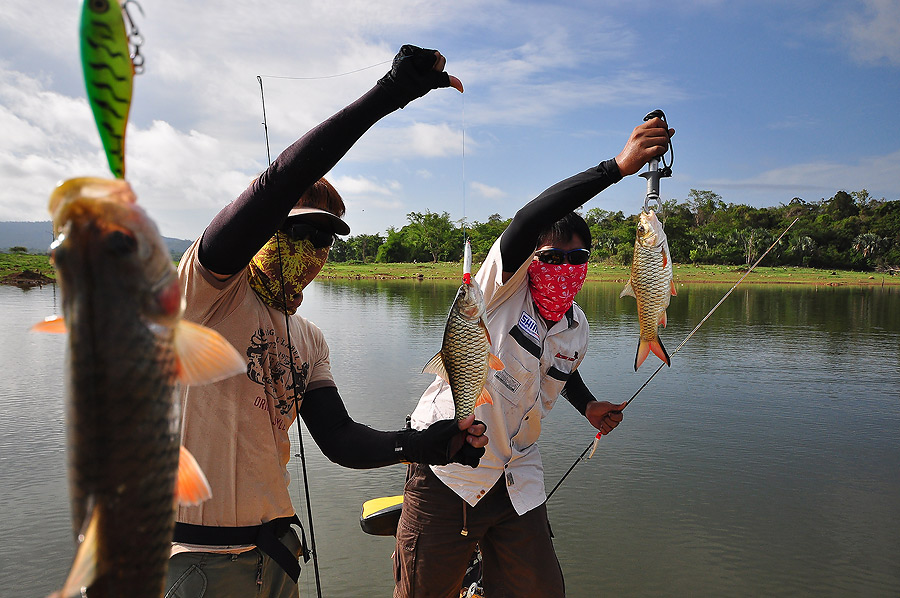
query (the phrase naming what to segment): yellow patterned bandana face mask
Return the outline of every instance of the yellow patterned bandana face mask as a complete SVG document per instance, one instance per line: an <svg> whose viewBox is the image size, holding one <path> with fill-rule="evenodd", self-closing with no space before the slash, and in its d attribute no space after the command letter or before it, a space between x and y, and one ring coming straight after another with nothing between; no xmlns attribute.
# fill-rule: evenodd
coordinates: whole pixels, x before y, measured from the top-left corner
<svg viewBox="0 0 900 598"><path fill-rule="evenodd" d="M316 249L308 239L292 241L287 235L280 231L258 251L249 264L249 284L263 301L271 307L283 313L294 314L302 301L304 288L314 279L326 262L330 247ZM282 253L279 261L279 245ZM283 276L281 269L282 263L284 268Z"/></svg>

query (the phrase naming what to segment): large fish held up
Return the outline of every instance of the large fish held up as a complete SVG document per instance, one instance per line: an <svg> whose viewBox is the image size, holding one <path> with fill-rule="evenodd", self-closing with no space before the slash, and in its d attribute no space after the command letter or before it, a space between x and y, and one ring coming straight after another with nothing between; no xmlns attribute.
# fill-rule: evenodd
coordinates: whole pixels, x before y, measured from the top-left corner
<svg viewBox="0 0 900 598"><path fill-rule="evenodd" d="M670 358L658 335L658 325L666 326L666 311L669 305L671 296L676 295L671 258L666 235L661 224L653 210L641 211L637 232L630 277L619 297L630 295L636 298L640 333L639 342L634 365L635 372L651 351L669 366Z"/></svg>
<svg viewBox="0 0 900 598"><path fill-rule="evenodd" d="M175 384L197 384L222 379L246 370L242 356L218 333L181 319L182 305L180 286L170 255L154 223L137 204L127 181L78 177L60 184L51 195L50 210L57 239L50 248L61 291L63 317L50 317L34 327L40 332L67 332L67 446L71 515L78 550L70 573L59 595L95 598L159 598L163 594L177 503L196 504L210 496L210 488L195 461L180 445L180 420Z"/></svg>
<svg viewBox="0 0 900 598"><path fill-rule="evenodd" d="M500 370L504 367L500 359L491 353L491 341L484 318L485 304L483 294L477 282L471 276L472 257L470 243L466 240L465 249L463 282L451 307L445 328L441 349L424 367L423 372L438 375L449 384L453 397L456 421L461 421L474 412L475 407L482 404L494 404L486 386L489 369Z"/></svg>

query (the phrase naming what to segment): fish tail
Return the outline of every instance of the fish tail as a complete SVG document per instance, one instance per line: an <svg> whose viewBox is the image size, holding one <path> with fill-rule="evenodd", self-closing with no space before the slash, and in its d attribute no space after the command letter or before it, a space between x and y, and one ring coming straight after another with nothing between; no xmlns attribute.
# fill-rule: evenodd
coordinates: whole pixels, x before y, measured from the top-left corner
<svg viewBox="0 0 900 598"><path fill-rule="evenodd" d="M99 544L99 528L100 510L96 504L89 517L88 522L84 530L79 536L80 542L76 552L76 556L64 586L56 595L62 598L74 598L82 596L81 588L90 586L98 576Z"/></svg>
<svg viewBox="0 0 900 598"><path fill-rule="evenodd" d="M640 366L644 361L649 354L650 350L650 343L642 338L639 341L634 364L634 370L637 371Z"/></svg>
<svg viewBox="0 0 900 598"><path fill-rule="evenodd" d="M658 336L657 338L649 343L650 349L653 353L663 361L667 366L671 366L669 356L666 350L662 344L661 340Z"/></svg>
<svg viewBox="0 0 900 598"><path fill-rule="evenodd" d="M634 370L637 371L640 366L651 352L661 359L667 366L670 366L670 358L659 337L649 341L644 339L640 339L635 359Z"/></svg>

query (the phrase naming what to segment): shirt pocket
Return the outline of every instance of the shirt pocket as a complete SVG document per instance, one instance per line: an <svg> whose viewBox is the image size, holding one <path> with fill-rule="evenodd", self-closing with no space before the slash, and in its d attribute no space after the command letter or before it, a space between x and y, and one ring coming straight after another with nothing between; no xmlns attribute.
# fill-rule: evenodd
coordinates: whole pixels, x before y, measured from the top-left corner
<svg viewBox="0 0 900 598"><path fill-rule="evenodd" d="M535 385L536 369L531 369L511 352L501 356L504 366L503 370L491 371L491 391L505 399L498 406L502 407L505 419L509 422L519 421L532 406L536 398L536 389Z"/></svg>

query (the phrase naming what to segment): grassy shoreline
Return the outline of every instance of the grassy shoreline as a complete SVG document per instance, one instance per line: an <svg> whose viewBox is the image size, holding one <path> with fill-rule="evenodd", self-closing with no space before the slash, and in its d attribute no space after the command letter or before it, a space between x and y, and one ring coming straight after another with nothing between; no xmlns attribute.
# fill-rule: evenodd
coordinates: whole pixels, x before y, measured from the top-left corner
<svg viewBox="0 0 900 598"><path fill-rule="evenodd" d="M762 284L789 284L843 286L900 286L900 275L878 272L861 272L793 267L778 267L758 266L747 278L745 283ZM461 276L461 264L449 262L431 263L417 263L353 264L328 262L318 276L328 279L458 280ZM738 281L745 271L742 267L709 265L675 264L675 279L678 284L731 284ZM0 253L0 281L4 284L16 284L17 276L27 270L51 279L56 277L47 255ZM587 278L588 282L625 282L629 275L629 268L625 266L590 264Z"/></svg>
<svg viewBox="0 0 900 598"><path fill-rule="evenodd" d="M745 283L764 284L787 284L845 286L875 286L900 285L900 276L877 272L861 272L792 267L775 267L759 266L746 278ZM327 263L320 274L320 278L341 279L372 279L457 280L461 278L461 263L434 263L359 264ZM734 284L747 272L745 268L732 266L675 264L674 276L678 284ZM625 282L630 274L630 267L624 266L589 264L587 282ZM480 264L474 264L473 269L477 269Z"/></svg>

